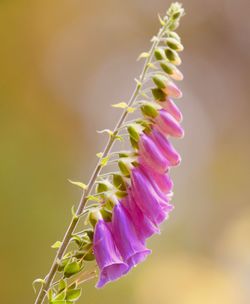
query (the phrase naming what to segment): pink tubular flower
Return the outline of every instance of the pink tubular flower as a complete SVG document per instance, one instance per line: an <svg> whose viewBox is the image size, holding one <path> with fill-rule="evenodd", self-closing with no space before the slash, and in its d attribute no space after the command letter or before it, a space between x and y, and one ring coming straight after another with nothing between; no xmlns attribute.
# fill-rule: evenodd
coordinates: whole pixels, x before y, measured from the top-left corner
<svg viewBox="0 0 250 304"><path fill-rule="evenodd" d="M170 135L174 137L183 137L184 135L184 131L182 127L180 125L173 117L173 116L163 109L159 111L159 115L155 118L156 125L162 133L167 134L165 135Z"/></svg>
<svg viewBox="0 0 250 304"><path fill-rule="evenodd" d="M152 130L151 136L157 145L160 149L160 150L163 154L169 161L172 166L174 166L179 165L181 161L181 157L177 151L175 149L171 143L167 138L166 136L165 136L154 128Z"/></svg>
<svg viewBox="0 0 250 304"><path fill-rule="evenodd" d="M165 111L166 110L169 113L179 122L181 122L183 118L182 114L180 110L176 105L172 99L168 98L167 98L165 102L161 102L161 105Z"/></svg>
<svg viewBox="0 0 250 304"><path fill-rule="evenodd" d="M181 98L182 97L182 93L180 89L177 87L175 83L169 81L167 85L163 90L169 97L177 98Z"/></svg>
<svg viewBox="0 0 250 304"><path fill-rule="evenodd" d="M163 173L166 172L170 164L170 163L166 157L164 156L159 148L155 143L148 135L144 134L142 134L139 141L139 151L141 162L152 168L153 168L159 172Z"/></svg>
<svg viewBox="0 0 250 304"><path fill-rule="evenodd" d="M131 218L129 214L122 204L118 203L114 208L113 212L112 223L112 228L115 241L118 248L125 262L129 265L129 269L137 264L142 262L146 259L147 255L151 253L151 250L147 249L144 245L143 240L139 239L134 226Z"/></svg>
<svg viewBox="0 0 250 304"><path fill-rule="evenodd" d="M173 206L169 204L169 200L167 197L164 199L157 193L153 186L148 179L143 173L141 169L138 167L133 169L131 175L132 185L131 190L136 202L139 207L147 217L151 220L154 225L158 225L167 218L168 214L173 208Z"/></svg>
<svg viewBox="0 0 250 304"><path fill-rule="evenodd" d="M130 191L129 190L128 195L125 199L124 199L122 203L128 211L130 215L137 233L139 237L143 242L148 238L154 234L159 233L159 229L145 216L141 210L137 205Z"/></svg>
<svg viewBox="0 0 250 304"><path fill-rule="evenodd" d="M110 229L110 223L107 223L102 220L99 220L96 225L94 233L93 248L97 263L100 270L100 275L99 280L96 286L98 288L100 288L107 284L108 282L116 280L121 277L125 273L126 273L128 269L128 265L123 261L121 255L116 246Z"/></svg>

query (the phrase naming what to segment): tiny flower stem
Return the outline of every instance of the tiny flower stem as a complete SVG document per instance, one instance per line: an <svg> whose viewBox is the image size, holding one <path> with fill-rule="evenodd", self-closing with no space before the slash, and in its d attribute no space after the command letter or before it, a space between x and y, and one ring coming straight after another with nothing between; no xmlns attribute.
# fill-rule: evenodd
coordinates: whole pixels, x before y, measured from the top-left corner
<svg viewBox="0 0 250 304"><path fill-rule="evenodd" d="M83 192L75 215L72 219L69 225L63 238L61 246L58 250L55 258L49 272L45 278L45 282L40 289L34 304L43 304L45 297L53 282L53 280L58 269L58 263L62 258L70 242L72 234L76 227L84 210L86 204L88 200L88 197L91 193L93 187L97 178L103 167L100 159L89 181L87 189ZM150 64L154 55L155 49L158 45L170 24L169 22L165 22L167 23L160 29L156 40L155 38L153 42L148 56L145 61L142 72L140 76L135 89L128 103L128 107L131 107L140 93L142 85L144 82L146 74L150 67L149 63ZM120 129L128 115L129 114L127 110L124 110L113 132L113 136L110 136L109 140L106 146L102 155L102 159L103 158L107 157L115 141Z"/></svg>

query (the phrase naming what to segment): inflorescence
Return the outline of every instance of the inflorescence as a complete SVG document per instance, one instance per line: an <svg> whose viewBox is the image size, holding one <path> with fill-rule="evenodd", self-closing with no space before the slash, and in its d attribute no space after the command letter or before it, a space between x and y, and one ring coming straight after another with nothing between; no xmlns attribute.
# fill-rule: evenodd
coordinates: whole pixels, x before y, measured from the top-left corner
<svg viewBox="0 0 250 304"><path fill-rule="evenodd" d="M157 36L153 37L151 51L140 54L139 59L145 59L143 71L136 83L136 89L129 103L119 103L113 106L124 109L122 117L114 131L103 130L109 134L109 142L104 153L98 153L99 160L98 165L88 185L78 182L72 182L84 189L83 196L77 211L73 213L73 220L62 242L57 242L53 245L58 251L56 261L47 277L43 280L37 280L42 286L37 299L36 304L42 303L46 293L50 303L73 303L80 297L81 291L79 287L80 283L96 275L95 270L88 273L82 271L87 261L96 261L99 277L96 287L101 288L106 284L125 275L135 266L144 261L151 252L146 246L146 240L160 231L159 225L165 220L173 209L171 202L173 194L173 183L169 174L171 168L180 164L181 157L170 141L171 137L180 138L184 137L184 131L180 124L183 115L172 99L178 99L182 97L182 92L174 82L182 80L183 76L177 67L182 63L179 54L183 49L180 37L175 31L179 25L180 18L184 15L184 10L179 3L172 4L164 18L160 18L161 28ZM131 149L127 151L110 152L111 148L115 142L124 141L129 139ZM75 232L76 223L84 216L87 228L79 232ZM103 169L110 166L115 166L117 171L100 174ZM51 283L56 274L61 275L57 282ZM133 115L133 120L127 120L127 115ZM137 114L140 109L141 115ZM73 245L68 248L69 243Z"/></svg>

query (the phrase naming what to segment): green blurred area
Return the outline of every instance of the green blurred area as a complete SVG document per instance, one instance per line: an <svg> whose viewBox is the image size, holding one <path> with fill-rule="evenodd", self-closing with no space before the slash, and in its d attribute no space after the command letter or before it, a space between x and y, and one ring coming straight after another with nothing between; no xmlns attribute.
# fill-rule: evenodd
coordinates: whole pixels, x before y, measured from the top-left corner
<svg viewBox="0 0 250 304"><path fill-rule="evenodd" d="M1 303L33 303L34 295L31 285L33 279L46 275L55 253L49 246L61 238L70 219L70 207L80 199L80 192L68 183L67 179L87 181L96 162L95 154L101 150L106 140L94 131L115 126L119 112L108 105L128 99L134 85L133 80L140 73L141 63L134 64L137 56L149 47L149 41L158 29L157 12L164 13L170 2L161 0L149 1L87 1L83 0L39 1L0 1L0 64L1 68L0 85L0 129L1 145L0 154L1 166L0 175L2 216L1 223ZM163 225L161 236L154 237L148 244L154 252L145 263L134 270L126 277L102 290L95 290L93 281L85 285L80 303L179 304L213 303L242 304L249 303L250 289L250 214L249 201L250 191L249 90L249 42L250 26L248 20L249 2L245 0L235 1L226 0L212 1L184 0L183 4L187 12L180 29L185 47L182 70L185 76L184 82L180 85L184 93L180 106L184 114L185 140L176 143L183 156L182 166L173 172L175 183L175 209L167 223Z"/></svg>

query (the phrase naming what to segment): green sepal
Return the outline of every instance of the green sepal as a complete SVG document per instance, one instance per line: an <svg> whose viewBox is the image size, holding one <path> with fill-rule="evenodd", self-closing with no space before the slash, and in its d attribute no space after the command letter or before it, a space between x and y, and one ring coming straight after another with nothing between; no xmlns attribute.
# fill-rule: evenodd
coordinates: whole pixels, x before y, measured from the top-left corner
<svg viewBox="0 0 250 304"><path fill-rule="evenodd" d="M169 48L166 48L165 53L168 60L172 63L176 65L180 65L181 64L181 60L177 52Z"/></svg>
<svg viewBox="0 0 250 304"><path fill-rule="evenodd" d="M119 168L122 174L126 177L130 177L130 171L127 164L122 160L119 160L118 163Z"/></svg>
<svg viewBox="0 0 250 304"><path fill-rule="evenodd" d="M139 148L138 142L133 139L134 138L130 137L130 142L132 147L136 150L140 149Z"/></svg>
<svg viewBox="0 0 250 304"><path fill-rule="evenodd" d="M54 296L51 302L53 303L57 303L57 301L60 301L65 300L66 294L66 290L64 290L62 291L56 295L55 294L55 298Z"/></svg>
<svg viewBox="0 0 250 304"><path fill-rule="evenodd" d="M165 76L160 74L157 74L153 76L152 79L156 86L160 89L164 89L166 87L168 80Z"/></svg>
<svg viewBox="0 0 250 304"><path fill-rule="evenodd" d="M61 279L58 285L58 292L60 292L67 288L67 284L65 280L62 279L62 281Z"/></svg>
<svg viewBox="0 0 250 304"><path fill-rule="evenodd" d="M158 116L158 111L156 107L156 106L151 103L146 103L141 106L141 110L144 115L148 117L154 118Z"/></svg>
<svg viewBox="0 0 250 304"><path fill-rule="evenodd" d="M62 243L61 241L57 241L50 247L54 249L59 249Z"/></svg>
<svg viewBox="0 0 250 304"><path fill-rule="evenodd" d="M166 56L163 48L156 48L154 52L154 57L155 55L156 60L161 60L166 59Z"/></svg>
<svg viewBox="0 0 250 304"><path fill-rule="evenodd" d="M171 31L169 34L169 37L173 38L180 42L181 42L181 39L179 35L175 32Z"/></svg>
<svg viewBox="0 0 250 304"><path fill-rule="evenodd" d="M155 100L160 101L165 101L167 96L165 92L158 88L154 88L150 91L152 91L152 95L153 95Z"/></svg>
<svg viewBox="0 0 250 304"><path fill-rule="evenodd" d="M80 272L81 270L81 263L74 261L69 263L65 266L64 271L64 275L67 279L68 278Z"/></svg>
<svg viewBox="0 0 250 304"><path fill-rule="evenodd" d="M182 44L175 39L175 38L170 37L166 39L166 42L167 46L173 50L178 51L183 51L183 49L184 49Z"/></svg>
<svg viewBox="0 0 250 304"><path fill-rule="evenodd" d="M160 65L162 69L166 74L171 75L173 74L173 69L169 63L167 62L162 62Z"/></svg>
<svg viewBox="0 0 250 304"><path fill-rule="evenodd" d="M80 298L81 294L81 289L71 289L67 291L66 296L66 300L75 302L76 301Z"/></svg>
<svg viewBox="0 0 250 304"><path fill-rule="evenodd" d="M122 191L126 191L126 184L122 176L123 175L118 174L114 174L113 177L113 183L116 188Z"/></svg>

